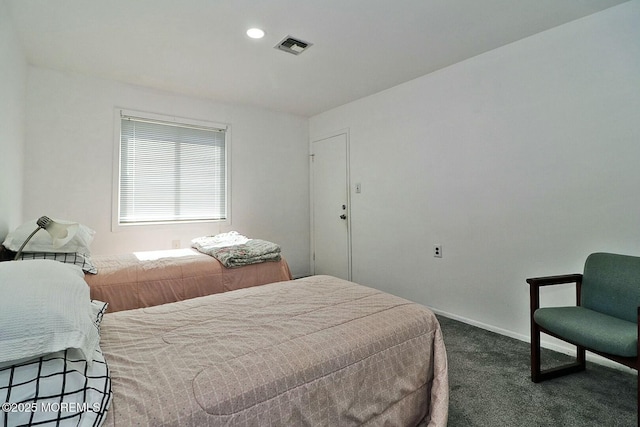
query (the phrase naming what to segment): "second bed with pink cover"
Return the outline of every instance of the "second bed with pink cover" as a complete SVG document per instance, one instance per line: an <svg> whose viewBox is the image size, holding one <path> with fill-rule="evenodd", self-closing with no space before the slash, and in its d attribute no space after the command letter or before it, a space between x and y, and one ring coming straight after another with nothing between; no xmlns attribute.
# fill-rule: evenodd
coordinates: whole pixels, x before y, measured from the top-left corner
<svg viewBox="0 0 640 427"><path fill-rule="evenodd" d="M161 426L418 426L446 426L448 410L448 381L446 353L439 324L434 314L423 306L380 291L328 276L313 276L308 278L276 283L147 308L106 314L102 322L101 346L111 373L113 397L105 425L111 427L127 425Z"/></svg>
<svg viewBox="0 0 640 427"><path fill-rule="evenodd" d="M287 262L283 259L248 265L236 268L226 268L215 258L190 248L176 250L133 253L110 256L94 256L93 261L98 271L97 275L86 274L85 279L90 287L91 298L109 303L109 312L153 306L248 287L292 279Z"/></svg>

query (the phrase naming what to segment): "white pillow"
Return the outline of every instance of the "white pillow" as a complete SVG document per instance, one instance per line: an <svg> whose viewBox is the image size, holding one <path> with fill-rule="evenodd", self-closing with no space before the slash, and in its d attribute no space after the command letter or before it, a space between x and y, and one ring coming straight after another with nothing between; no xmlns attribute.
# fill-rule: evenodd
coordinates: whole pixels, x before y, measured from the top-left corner
<svg viewBox="0 0 640 427"><path fill-rule="evenodd" d="M32 237L23 250L25 252L37 252L80 253L90 255L90 245L95 235L95 231L85 225L79 224L79 228L71 240L60 247L54 248L52 236L45 230L40 230ZM28 237L37 227L37 220L32 220L23 224L13 231L8 234L3 243L4 247L12 251L17 252L21 246ZM63 224L76 224L70 221L52 219L56 222Z"/></svg>
<svg viewBox="0 0 640 427"><path fill-rule="evenodd" d="M86 360L90 362L99 343L99 334L95 322L96 317L90 301L89 288L83 278L84 274L79 267L50 260L30 260L0 262L0 289L2 293L0 300L0 364L4 365L11 361L41 356L49 353L71 348L79 350Z"/></svg>

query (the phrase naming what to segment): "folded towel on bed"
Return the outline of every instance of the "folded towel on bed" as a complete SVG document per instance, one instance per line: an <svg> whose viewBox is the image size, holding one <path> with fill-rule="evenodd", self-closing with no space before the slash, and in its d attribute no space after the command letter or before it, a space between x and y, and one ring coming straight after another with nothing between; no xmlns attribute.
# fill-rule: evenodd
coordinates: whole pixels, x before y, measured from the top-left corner
<svg viewBox="0 0 640 427"><path fill-rule="evenodd" d="M231 231L227 233L221 233L216 235L199 237L192 240L192 247L199 250L204 253L207 251L223 247L247 243L248 239L246 236L242 235L235 231Z"/></svg>
<svg viewBox="0 0 640 427"><path fill-rule="evenodd" d="M269 261L278 261L281 259L280 248L277 244L259 239L250 239L247 243L219 248L213 251L212 255L222 263L227 268L239 267L247 265Z"/></svg>
<svg viewBox="0 0 640 427"><path fill-rule="evenodd" d="M203 237L192 240L192 247L203 253L213 256L227 268L231 268L269 261L281 261L280 247L276 243L258 239L249 239L235 232L231 232L220 235Z"/></svg>

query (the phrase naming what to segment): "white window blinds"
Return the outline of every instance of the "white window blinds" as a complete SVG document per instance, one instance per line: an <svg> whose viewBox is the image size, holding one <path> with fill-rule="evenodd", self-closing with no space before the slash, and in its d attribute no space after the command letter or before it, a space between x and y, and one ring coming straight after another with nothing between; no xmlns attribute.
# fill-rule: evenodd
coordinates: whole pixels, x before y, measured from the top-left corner
<svg viewBox="0 0 640 427"><path fill-rule="evenodd" d="M142 119L123 115L121 119L119 199L119 224L191 221L223 220L227 218L227 181L226 130Z"/></svg>

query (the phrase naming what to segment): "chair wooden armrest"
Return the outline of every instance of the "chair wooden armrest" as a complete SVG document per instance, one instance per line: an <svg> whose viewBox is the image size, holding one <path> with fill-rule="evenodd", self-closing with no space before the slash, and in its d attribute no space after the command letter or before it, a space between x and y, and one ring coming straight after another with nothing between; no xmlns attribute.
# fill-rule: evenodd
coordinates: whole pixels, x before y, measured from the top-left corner
<svg viewBox="0 0 640 427"><path fill-rule="evenodd" d="M575 274L569 274L553 276L549 276L532 278L526 279L527 283L528 283L532 286L543 286L559 284L573 283L577 283L582 281L582 274L577 273Z"/></svg>
<svg viewBox="0 0 640 427"><path fill-rule="evenodd" d="M539 287L544 286L563 284L574 283L576 284L576 305L580 306L581 287L583 274L579 273L574 274L570 274L539 277L526 279L526 281L530 286L530 309L531 307L530 315L533 320L533 314L535 310L539 308Z"/></svg>

